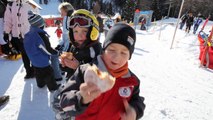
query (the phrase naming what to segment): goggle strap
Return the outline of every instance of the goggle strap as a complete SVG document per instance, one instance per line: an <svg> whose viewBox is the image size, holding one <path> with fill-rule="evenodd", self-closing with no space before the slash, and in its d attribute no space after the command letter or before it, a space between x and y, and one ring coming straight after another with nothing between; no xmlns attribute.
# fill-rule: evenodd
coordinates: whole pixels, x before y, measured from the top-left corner
<svg viewBox="0 0 213 120"><path fill-rule="evenodd" d="M98 30L99 30L99 26L93 23L92 22L92 26L93 26Z"/></svg>

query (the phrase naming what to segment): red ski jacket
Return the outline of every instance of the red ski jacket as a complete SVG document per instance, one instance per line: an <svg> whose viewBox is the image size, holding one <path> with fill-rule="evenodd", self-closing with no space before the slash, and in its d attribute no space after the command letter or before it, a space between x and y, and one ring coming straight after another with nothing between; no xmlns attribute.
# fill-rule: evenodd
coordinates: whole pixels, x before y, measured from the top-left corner
<svg viewBox="0 0 213 120"><path fill-rule="evenodd" d="M71 78L66 84L62 91L62 94L60 100L60 104L61 108L65 111L71 111L69 114L76 117L76 120L119 120L121 119L120 114L124 113L125 111L123 100L126 99L131 106L136 112L137 119L138 119L143 116L144 110L145 109L144 98L140 96L139 95L140 89L139 91L140 82L138 78L130 71L126 75L116 79L116 81L112 89L103 93L97 98L87 105L82 104L81 102L81 98L79 90L79 86L84 82L84 73L89 64L84 64L79 67ZM98 56L96 61L93 61L94 65L95 63L101 71L107 71L106 67L103 65L103 61L101 60L100 56Z"/></svg>

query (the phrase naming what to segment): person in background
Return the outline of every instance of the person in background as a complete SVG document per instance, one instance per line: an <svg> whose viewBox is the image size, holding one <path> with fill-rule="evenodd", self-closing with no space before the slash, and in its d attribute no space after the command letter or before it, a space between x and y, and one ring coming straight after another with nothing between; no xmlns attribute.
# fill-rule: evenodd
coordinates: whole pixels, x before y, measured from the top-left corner
<svg viewBox="0 0 213 120"><path fill-rule="evenodd" d="M53 91L57 89L61 85L59 84L57 85L56 81L54 78L54 71L49 61L51 60L51 56L58 56L58 51L56 51L53 49L52 49L49 41L48 34L43 30L44 28L44 20L40 15L29 12L29 22L31 25L29 32L28 31L25 35L24 42L24 46L26 50L26 52L34 67L35 74L37 85L39 88L43 88L46 84L49 90L49 91Z"/></svg>
<svg viewBox="0 0 213 120"><path fill-rule="evenodd" d="M55 32L59 41L61 38L62 31L61 26L60 20L59 22L56 22L56 26L57 28Z"/></svg>
<svg viewBox="0 0 213 120"><path fill-rule="evenodd" d="M32 66L24 48L23 43L24 36L29 30L30 25L28 21L28 14L29 8L28 3L24 2L21 1L23 0L17 0L8 3L6 9L4 16L4 39L7 43L10 41L9 38L10 34L12 38L11 41L11 43L12 45L18 53L21 53L22 58L24 66L24 67L26 70L26 74L24 78L26 79L33 78L34 76L33 66Z"/></svg>
<svg viewBox="0 0 213 120"><path fill-rule="evenodd" d="M182 31L182 27L183 28L185 24L187 19L188 19L188 12L186 13L181 17L180 28Z"/></svg>
<svg viewBox="0 0 213 120"><path fill-rule="evenodd" d="M104 26L103 23L103 19L101 17L101 12L98 12L96 19L98 20L99 24L99 31L101 34L104 30L103 29Z"/></svg>
<svg viewBox="0 0 213 120"><path fill-rule="evenodd" d="M121 17L122 16L118 15L115 20L115 23L121 22Z"/></svg>
<svg viewBox="0 0 213 120"><path fill-rule="evenodd" d="M1 51L3 54L7 54L8 55L10 51L10 48L8 43L4 41L3 36L4 31L3 33L4 29L3 31L4 28L4 22L3 24L4 17L4 13L6 9L7 4L7 0L0 0L0 39Z"/></svg>
<svg viewBox="0 0 213 120"><path fill-rule="evenodd" d="M195 34L199 26L202 22L203 21L201 17L201 14L199 12L198 16L195 21L193 34Z"/></svg>
<svg viewBox="0 0 213 120"><path fill-rule="evenodd" d="M33 0L26 0L26 3L28 3L29 9L29 10L33 12L33 13L40 14L40 10L43 9Z"/></svg>
<svg viewBox="0 0 213 120"><path fill-rule="evenodd" d="M140 30L146 30L146 18L143 17L141 20L141 26Z"/></svg>
<svg viewBox="0 0 213 120"><path fill-rule="evenodd" d="M62 26L63 26L62 31L63 31L62 35L62 39L59 43L55 49L61 52L61 53L64 52L68 51L71 45L70 46L69 34L68 36L69 30L69 21L70 17L74 10L73 6L69 3L68 2L64 2L60 4L58 8L60 12L62 17L63 17L63 21Z"/></svg>
<svg viewBox="0 0 213 120"><path fill-rule="evenodd" d="M133 53L136 40L136 34L134 29L130 26L124 23L116 23L109 31L103 44L103 50L102 54L97 57L92 63L85 64L80 66L64 87L61 92L59 105L63 111L67 112L67 116L75 117L75 120L134 120L138 119L142 117L144 113L145 106L143 97L139 95L140 93L140 80L136 76L128 67L128 61L131 57ZM95 64L98 68L99 71L106 72L115 78L115 82L114 86L110 89L104 92L102 92L100 87L98 87L96 82L94 83L90 82L86 82L85 79L90 79L85 76L87 68L93 64ZM90 74L89 76L94 79L102 80L98 75Z"/></svg>
<svg viewBox="0 0 213 120"><path fill-rule="evenodd" d="M189 33L191 29L191 25L192 26L194 21L194 17L192 13L190 12L188 15L188 17L186 21L186 27L185 32Z"/></svg>
<svg viewBox="0 0 213 120"><path fill-rule="evenodd" d="M104 24L104 30L105 38L107 34L110 29L114 24L114 20L112 20L110 16L106 19L106 20Z"/></svg>

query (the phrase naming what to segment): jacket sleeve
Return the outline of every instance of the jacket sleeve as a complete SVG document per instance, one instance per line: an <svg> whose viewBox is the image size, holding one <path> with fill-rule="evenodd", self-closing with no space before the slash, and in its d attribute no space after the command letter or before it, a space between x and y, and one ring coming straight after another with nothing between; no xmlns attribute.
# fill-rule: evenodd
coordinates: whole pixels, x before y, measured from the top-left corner
<svg viewBox="0 0 213 120"><path fill-rule="evenodd" d="M64 46L65 42L64 39L62 39L60 40L58 45L63 46Z"/></svg>
<svg viewBox="0 0 213 120"><path fill-rule="evenodd" d="M79 114L83 113L88 106L88 104L82 104L81 99L82 101L82 98L80 94L79 88L81 84L82 83L84 82L83 77L83 72L81 71L85 71L83 67L81 65L76 71L72 77L70 79L65 85L61 93L62 93L60 99L60 103L59 103L63 111L68 111L74 116L78 115Z"/></svg>
<svg viewBox="0 0 213 120"><path fill-rule="evenodd" d="M201 24L203 20L200 18L199 24Z"/></svg>
<svg viewBox="0 0 213 120"><path fill-rule="evenodd" d="M58 55L58 51L57 51L51 47L51 45L49 41L49 38L45 35L47 34L41 33L39 33L39 34L43 41L45 46L44 46L46 50L42 50L45 51L47 53L48 51L48 54L53 55Z"/></svg>
<svg viewBox="0 0 213 120"><path fill-rule="evenodd" d="M96 42L98 43L94 45L95 57L96 57L101 54L102 50L102 46L100 42Z"/></svg>
<svg viewBox="0 0 213 120"><path fill-rule="evenodd" d="M136 118L137 119L141 118L143 116L145 108L144 99L144 97L140 96L139 97L140 89L139 90L140 83L138 79L139 85L134 88L132 97L129 102L129 103L135 110L137 115Z"/></svg>
<svg viewBox="0 0 213 120"><path fill-rule="evenodd" d="M4 14L4 29L5 33L10 33L12 29L12 15L10 9L11 5L10 7L8 3L6 9L6 10Z"/></svg>

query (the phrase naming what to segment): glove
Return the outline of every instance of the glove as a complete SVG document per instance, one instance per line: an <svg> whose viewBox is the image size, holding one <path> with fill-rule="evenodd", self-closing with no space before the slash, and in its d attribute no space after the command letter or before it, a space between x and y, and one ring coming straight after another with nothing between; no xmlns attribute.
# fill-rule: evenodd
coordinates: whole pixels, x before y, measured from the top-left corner
<svg viewBox="0 0 213 120"><path fill-rule="evenodd" d="M4 37L3 38L6 43L10 42L9 41L9 34L8 33L4 33Z"/></svg>
<svg viewBox="0 0 213 120"><path fill-rule="evenodd" d="M54 54L53 52L51 56L58 56L56 57L60 56L61 52L57 50L56 49Z"/></svg>
<svg viewBox="0 0 213 120"><path fill-rule="evenodd" d="M15 48L11 48L11 55L18 55L19 53Z"/></svg>
<svg viewBox="0 0 213 120"><path fill-rule="evenodd" d="M62 51L63 47L64 46L58 45L57 46L55 49L58 51Z"/></svg>

